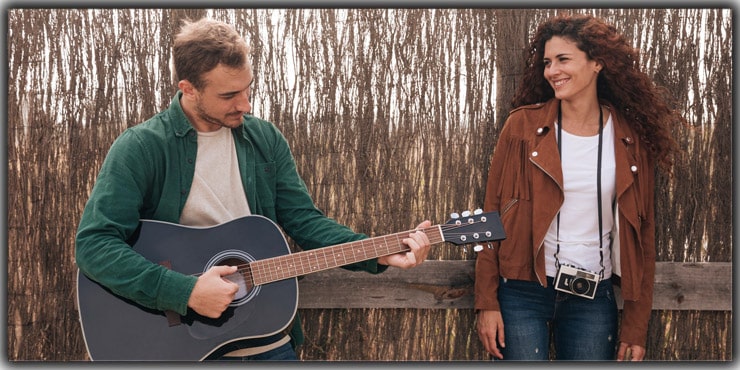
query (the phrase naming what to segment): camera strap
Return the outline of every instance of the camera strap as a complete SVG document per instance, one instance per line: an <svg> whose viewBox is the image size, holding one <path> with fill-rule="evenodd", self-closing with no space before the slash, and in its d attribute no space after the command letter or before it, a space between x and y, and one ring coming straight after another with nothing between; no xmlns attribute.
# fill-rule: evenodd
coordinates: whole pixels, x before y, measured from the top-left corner
<svg viewBox="0 0 740 370"><path fill-rule="evenodd" d="M605 270L603 254L603 230L601 185L603 133L603 112L601 106L599 106L599 121L598 144L597 169L597 203L599 226L599 250L601 271L599 273L600 279L604 279L604 270ZM558 133L557 138L558 150L562 165L562 118L561 103L559 101L557 122L558 126L557 131ZM560 222L560 212L557 213L557 246L555 255L556 267L558 270L560 267L558 256L560 249L560 240L559 236Z"/></svg>

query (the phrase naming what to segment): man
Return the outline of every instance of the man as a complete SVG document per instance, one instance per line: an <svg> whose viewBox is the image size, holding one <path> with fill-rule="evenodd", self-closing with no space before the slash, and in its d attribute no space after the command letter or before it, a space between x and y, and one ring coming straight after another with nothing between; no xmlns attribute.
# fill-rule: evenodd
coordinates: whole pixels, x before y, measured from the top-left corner
<svg viewBox="0 0 740 370"><path fill-rule="evenodd" d="M127 245L142 219L160 220L195 227L214 226L251 214L263 215L275 222L304 249L318 248L367 238L327 217L315 207L303 181L298 175L292 155L284 138L273 124L246 114L251 111L250 97L253 74L248 57L250 48L232 27L217 21L203 19L196 22L186 22L175 40L173 54L179 89L169 108L146 121L125 131L113 144L104 162L81 219L76 239L76 261L82 273L119 295L146 307L184 315L190 309L207 318L217 318L228 308L238 290L237 285L223 277L238 269L233 266L214 266L198 277L182 274L147 260ZM244 342L234 342L208 358L237 359L296 359L294 347L302 342L300 322L296 319L290 335L279 335L270 343L261 343L258 348ZM379 274L390 265L408 269L422 263L429 251L430 243L424 232L416 231L402 241L411 251L380 257L344 267ZM421 229L431 226L428 220L417 226Z"/></svg>

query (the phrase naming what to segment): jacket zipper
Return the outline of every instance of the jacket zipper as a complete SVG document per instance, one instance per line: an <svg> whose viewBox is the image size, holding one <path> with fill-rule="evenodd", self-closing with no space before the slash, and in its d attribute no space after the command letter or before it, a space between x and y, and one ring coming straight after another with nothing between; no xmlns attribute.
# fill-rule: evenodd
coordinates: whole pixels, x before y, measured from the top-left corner
<svg viewBox="0 0 740 370"><path fill-rule="evenodd" d="M502 210L501 212L501 216L505 215L508 211L510 209L518 202L518 199L514 198L509 201Z"/></svg>

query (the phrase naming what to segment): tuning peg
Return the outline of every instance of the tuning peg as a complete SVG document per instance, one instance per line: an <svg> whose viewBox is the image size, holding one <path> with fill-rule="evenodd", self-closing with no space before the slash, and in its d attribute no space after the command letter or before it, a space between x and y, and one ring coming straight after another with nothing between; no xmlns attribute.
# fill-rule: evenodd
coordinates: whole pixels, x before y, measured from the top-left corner
<svg viewBox="0 0 740 370"><path fill-rule="evenodd" d="M456 219L460 218L460 215L458 213L454 212L452 212L450 217L452 218L450 219Z"/></svg>
<svg viewBox="0 0 740 370"><path fill-rule="evenodd" d="M470 215L470 211L464 211L463 213L462 211L462 216L465 217L469 217Z"/></svg>
<svg viewBox="0 0 740 370"><path fill-rule="evenodd" d="M474 249L475 252L481 252L483 250L483 246L479 244L476 244L473 249Z"/></svg>
<svg viewBox="0 0 740 370"><path fill-rule="evenodd" d="M479 208L474 210L474 215L479 215L483 213L482 209Z"/></svg>

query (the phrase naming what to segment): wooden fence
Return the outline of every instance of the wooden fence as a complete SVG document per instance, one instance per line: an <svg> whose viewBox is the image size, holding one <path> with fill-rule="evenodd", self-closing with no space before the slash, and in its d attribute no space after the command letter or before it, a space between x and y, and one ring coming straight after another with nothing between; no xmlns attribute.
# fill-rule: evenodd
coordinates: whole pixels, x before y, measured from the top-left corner
<svg viewBox="0 0 740 370"><path fill-rule="evenodd" d="M473 309L474 260L443 261L427 261L416 268L407 270L390 267L386 272L375 275L338 269L332 269L304 276L299 280L299 308L409 308L432 309ZM704 263L658 262L656 268L653 309L665 310L732 311L732 263ZM614 287L620 309L623 303L619 287Z"/></svg>
<svg viewBox="0 0 740 370"><path fill-rule="evenodd" d="M411 270L391 268L379 275L335 269L307 275L299 279L299 308L307 341L298 351L300 358L307 361L316 358L330 360L370 360L380 358L415 361L483 361L491 359L482 346L475 330L475 314L473 307L474 260L430 260ZM653 308L648 328L646 361L721 361L732 360L733 327L732 304L732 263L718 262L707 263L657 262ZM620 309L622 302L619 287L614 287ZM689 322L694 329L688 333L684 328Z"/></svg>

